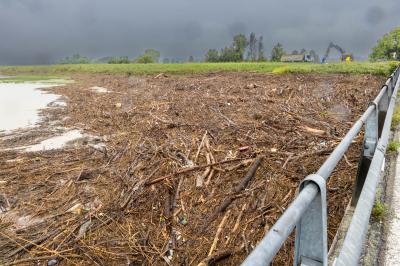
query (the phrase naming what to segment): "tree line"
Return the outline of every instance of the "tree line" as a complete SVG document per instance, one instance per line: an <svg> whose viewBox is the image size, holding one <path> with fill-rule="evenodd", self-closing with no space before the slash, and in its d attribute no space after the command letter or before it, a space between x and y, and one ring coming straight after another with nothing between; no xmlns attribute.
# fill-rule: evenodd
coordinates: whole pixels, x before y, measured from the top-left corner
<svg viewBox="0 0 400 266"><path fill-rule="evenodd" d="M219 51L215 49L209 49L205 56L205 62L231 62L250 61L254 62L259 61L266 61L266 58L264 54L263 36L259 36L258 39L254 32L250 33L248 40L244 34L238 34L233 37L232 44L223 48Z"/></svg>
<svg viewBox="0 0 400 266"><path fill-rule="evenodd" d="M253 31L248 38L243 34L238 34L233 37L232 45L225 47L219 51L212 49L208 50L204 61L209 62L239 62L243 61L260 62L267 61L264 51L263 36L257 37ZM79 64L100 63L117 64L140 63L158 63L160 59L160 52L154 49L146 49L144 53L131 61L129 60L128 56L118 56L104 57L97 60L91 60L86 56L80 55L78 53L59 61L60 64ZM272 48L271 61L279 61L284 52L282 44L279 43ZM189 58L185 60L164 58L162 62L167 64L172 63L195 62L194 56L189 56Z"/></svg>
<svg viewBox="0 0 400 266"><path fill-rule="evenodd" d="M254 32L251 32L248 39L244 34L239 34L234 36L232 44L223 48L219 51L215 49L209 49L205 56L205 62L240 62L242 61L257 62L269 61L265 55L264 51L263 36L259 36L258 39ZM286 53L284 49L282 44L278 42L278 43L274 45L271 51L270 61L280 61L282 56ZM290 54L303 54L307 52L304 48L299 51L295 50ZM316 55L312 49L310 52Z"/></svg>
<svg viewBox="0 0 400 266"><path fill-rule="evenodd" d="M234 36L231 44L219 50L215 49L209 49L206 54L204 61L209 62L240 62L244 61L257 62L262 62L268 60L265 54L263 40L263 36L257 36L253 31L248 38L243 34L238 34ZM117 64L140 63L158 63L160 60L160 52L154 49L146 49L144 53L130 62L128 56L105 57L97 60L91 60L87 57L79 54L75 54L60 61L61 64L77 64L100 63ZM369 57L371 61L392 60L400 60L400 28L396 28L383 36L373 48ZM286 53L281 43L277 43L271 50L270 61L280 61L282 56ZM195 62L194 56L191 56L187 59L172 59L164 58L162 62L167 64L174 63ZM303 54L307 52L304 48L299 51L295 50L290 54ZM309 53L318 59L318 56L312 49Z"/></svg>
<svg viewBox="0 0 400 266"><path fill-rule="evenodd" d="M128 56L118 56L104 57L97 60L90 60L88 57L80 55L79 53L75 54L70 57L67 57L59 62L61 64L80 64L99 63L118 64L141 63L155 63L159 62L160 56L160 52L154 49L146 49L144 53L132 61L129 60Z"/></svg>
<svg viewBox="0 0 400 266"><path fill-rule="evenodd" d="M253 31L248 38L243 34L239 34L233 37L233 41L231 45L223 48L219 51L215 49L209 49L205 56L205 61L210 62L235 62L248 61L253 62L260 61L258 62L267 61L267 59L264 54L263 36L257 37ZM370 61L375 61L400 60L400 27L397 27L382 37L372 49L372 51L369 57ZM270 59L272 61L280 61L283 55L286 54L282 44L278 42L272 49ZM308 53L304 48L299 51L295 50L290 53L294 55ZM316 61L319 61L319 57L313 49L308 52L314 57Z"/></svg>

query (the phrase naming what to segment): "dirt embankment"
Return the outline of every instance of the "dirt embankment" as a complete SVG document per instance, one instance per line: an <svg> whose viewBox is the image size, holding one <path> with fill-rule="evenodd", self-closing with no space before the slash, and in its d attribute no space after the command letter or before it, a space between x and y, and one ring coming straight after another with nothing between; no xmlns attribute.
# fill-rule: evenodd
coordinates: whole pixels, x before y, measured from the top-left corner
<svg viewBox="0 0 400 266"><path fill-rule="evenodd" d="M106 148L83 143L63 150L27 153L8 151L0 152L0 263L32 264L39 259L46 263L97 265L196 265L203 260L207 264L218 256L222 265L236 265L240 263L275 222L292 200L299 182L307 175L315 172L376 94L384 78L372 76L324 75L279 75L244 73L214 74L185 77L170 77L163 75L142 77L90 76L76 76L77 83L51 90L66 97L68 106L48 114L48 124L60 119L59 124L68 128L77 127L99 138ZM361 135L334 172L328 184L329 240L333 238L351 194L362 137ZM275 261L275 265L290 265L292 260L293 236L282 248ZM263 159L254 177L244 180L245 175L257 158ZM7 139L0 144L7 147L21 143L26 144L26 139ZM94 85L106 88L109 92L90 90Z"/></svg>

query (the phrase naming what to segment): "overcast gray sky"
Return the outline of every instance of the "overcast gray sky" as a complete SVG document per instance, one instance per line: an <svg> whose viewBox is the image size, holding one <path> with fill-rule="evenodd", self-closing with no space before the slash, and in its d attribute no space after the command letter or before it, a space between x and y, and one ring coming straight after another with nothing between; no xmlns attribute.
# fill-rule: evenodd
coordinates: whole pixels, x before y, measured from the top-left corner
<svg viewBox="0 0 400 266"><path fill-rule="evenodd" d="M41 64L52 63L68 55L79 53L95 58L112 55L127 55L132 58L143 52L145 48L154 48L160 51L163 57L185 59L191 55L200 60L209 47L218 49L230 44L232 36L237 33L249 34L252 30L258 35L263 35L266 54L269 55L274 43L281 42L288 51L301 48L314 49L321 55L331 40L342 46L345 50L352 52L358 57L366 57L378 38L384 33L399 25L400 0L258 0L80 0L0 0L0 64Z"/></svg>

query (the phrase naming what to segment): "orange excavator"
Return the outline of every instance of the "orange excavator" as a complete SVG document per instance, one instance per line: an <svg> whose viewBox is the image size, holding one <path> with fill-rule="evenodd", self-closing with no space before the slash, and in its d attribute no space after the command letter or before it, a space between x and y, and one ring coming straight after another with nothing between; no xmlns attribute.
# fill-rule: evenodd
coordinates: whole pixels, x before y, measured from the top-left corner
<svg viewBox="0 0 400 266"><path fill-rule="evenodd" d="M334 42L330 42L330 43L322 60L322 63L326 63L326 61L332 48L338 50L341 55L341 61L344 62L350 62L354 60L353 54L349 53L346 53L345 50L338 45L333 43Z"/></svg>

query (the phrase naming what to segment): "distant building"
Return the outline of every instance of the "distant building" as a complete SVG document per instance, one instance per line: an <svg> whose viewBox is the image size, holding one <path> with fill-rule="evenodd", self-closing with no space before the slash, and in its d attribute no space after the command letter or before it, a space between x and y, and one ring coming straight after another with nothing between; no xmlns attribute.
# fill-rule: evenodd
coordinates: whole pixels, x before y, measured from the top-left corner
<svg viewBox="0 0 400 266"><path fill-rule="evenodd" d="M314 53L309 53L291 54L284 54L281 58L281 62L310 62L319 63L319 58L317 58L318 56L313 52Z"/></svg>
<svg viewBox="0 0 400 266"><path fill-rule="evenodd" d="M281 62L306 62L306 58L305 54L283 54L281 58Z"/></svg>

